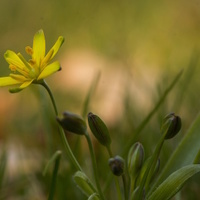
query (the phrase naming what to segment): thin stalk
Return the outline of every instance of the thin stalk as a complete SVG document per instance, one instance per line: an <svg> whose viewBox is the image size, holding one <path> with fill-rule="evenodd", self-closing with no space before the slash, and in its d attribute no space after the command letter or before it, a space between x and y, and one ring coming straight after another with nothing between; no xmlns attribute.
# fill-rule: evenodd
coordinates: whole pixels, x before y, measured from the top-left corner
<svg viewBox="0 0 200 200"><path fill-rule="evenodd" d="M42 80L40 84L46 89L49 95L54 109L56 116L58 115L57 107L52 93L49 87L45 81L46 80Z"/></svg>
<svg viewBox="0 0 200 200"><path fill-rule="evenodd" d="M61 137L62 140L67 154L69 158L73 164L76 168L77 170L82 171L83 171L81 167L75 157L71 149L67 140L63 129L59 126L59 130ZM52 93L49 87L45 81L43 79L40 84L46 89L49 95L55 112L55 113L57 117L58 113L55 101Z"/></svg>
<svg viewBox="0 0 200 200"><path fill-rule="evenodd" d="M126 180L125 174L122 174L122 178L124 189L124 196L125 200L128 200L128 188Z"/></svg>
<svg viewBox="0 0 200 200"><path fill-rule="evenodd" d="M102 200L104 200L105 199L102 191L100 185L98 173L97 169L97 165L94 152L93 147L90 136L89 135L87 131L86 131L85 135L89 148L89 149L91 156L92 163L93 167L94 175L95 180L98 192Z"/></svg>
<svg viewBox="0 0 200 200"><path fill-rule="evenodd" d="M66 152L69 158L73 164L76 168L76 170L83 171L80 165L74 155L71 149L67 140L63 129L59 126L59 130L61 137L62 140L65 148L66 150Z"/></svg>
<svg viewBox="0 0 200 200"><path fill-rule="evenodd" d="M122 196L119 182L118 178L115 176L114 175L114 179L117 191L118 197L119 200L122 200Z"/></svg>

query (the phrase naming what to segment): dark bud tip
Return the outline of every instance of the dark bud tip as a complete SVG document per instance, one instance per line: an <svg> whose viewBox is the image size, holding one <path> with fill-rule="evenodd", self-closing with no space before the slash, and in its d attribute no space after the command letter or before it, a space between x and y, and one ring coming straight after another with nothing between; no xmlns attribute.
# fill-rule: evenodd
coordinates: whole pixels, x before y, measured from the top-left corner
<svg viewBox="0 0 200 200"><path fill-rule="evenodd" d="M180 117L175 115L174 113L171 113L169 114L164 118L163 123L161 127L161 131L164 135L165 133L165 139L170 139L172 138L180 131L181 127L181 119Z"/></svg>
<svg viewBox="0 0 200 200"><path fill-rule="evenodd" d="M121 176L124 172L124 159L119 156L115 156L114 158L110 158L108 162L111 170L114 175L117 176Z"/></svg>

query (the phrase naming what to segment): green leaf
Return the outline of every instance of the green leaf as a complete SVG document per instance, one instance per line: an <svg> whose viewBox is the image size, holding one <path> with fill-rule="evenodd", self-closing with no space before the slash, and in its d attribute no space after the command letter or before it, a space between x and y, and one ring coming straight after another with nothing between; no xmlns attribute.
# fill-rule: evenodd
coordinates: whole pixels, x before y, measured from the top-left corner
<svg viewBox="0 0 200 200"><path fill-rule="evenodd" d="M95 188L92 184L88 177L87 178L86 174L80 171L77 171L74 175L73 177L74 181L80 190L88 197L90 196L94 193L96 193L96 189Z"/></svg>
<svg viewBox="0 0 200 200"><path fill-rule="evenodd" d="M158 186L158 187L150 196L147 200L167 200L174 196L182 187L187 180L191 177L195 175L196 173L200 172L200 164L193 164L191 165L185 166L171 174L162 184Z"/></svg>
<svg viewBox="0 0 200 200"><path fill-rule="evenodd" d="M156 185L160 184L161 182L173 172L182 167L188 165L192 164L195 159L196 156L199 151L200 145L200 114L199 114L187 133L178 146L170 158L155 184Z"/></svg>

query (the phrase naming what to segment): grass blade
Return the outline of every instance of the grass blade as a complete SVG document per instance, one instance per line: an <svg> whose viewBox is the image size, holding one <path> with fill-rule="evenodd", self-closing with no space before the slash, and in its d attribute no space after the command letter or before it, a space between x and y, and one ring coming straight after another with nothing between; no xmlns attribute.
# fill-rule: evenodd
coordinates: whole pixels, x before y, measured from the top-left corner
<svg viewBox="0 0 200 200"><path fill-rule="evenodd" d="M93 94L94 93L99 81L100 77L100 72L98 72L93 81L91 85L87 95L84 102L82 114L82 116L85 120L88 110L90 101Z"/></svg>
<svg viewBox="0 0 200 200"><path fill-rule="evenodd" d="M124 155L126 155L128 152L133 143L134 143L135 139L140 133L148 123L152 117L156 112L160 106L162 104L169 93L174 87L180 78L183 72L183 70L181 70L176 76L168 87L163 94L155 106L152 110L143 121L135 131L135 132L132 138L130 138L130 139L127 143L127 144L124 149L123 154Z"/></svg>

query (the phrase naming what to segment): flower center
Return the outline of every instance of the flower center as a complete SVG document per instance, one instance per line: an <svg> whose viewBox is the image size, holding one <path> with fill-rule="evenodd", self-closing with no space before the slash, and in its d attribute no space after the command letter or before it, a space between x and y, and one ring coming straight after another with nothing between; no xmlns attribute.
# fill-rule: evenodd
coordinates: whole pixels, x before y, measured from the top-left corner
<svg viewBox="0 0 200 200"><path fill-rule="evenodd" d="M33 68L29 71L29 75L31 79L36 79L39 74L36 72L35 68Z"/></svg>

